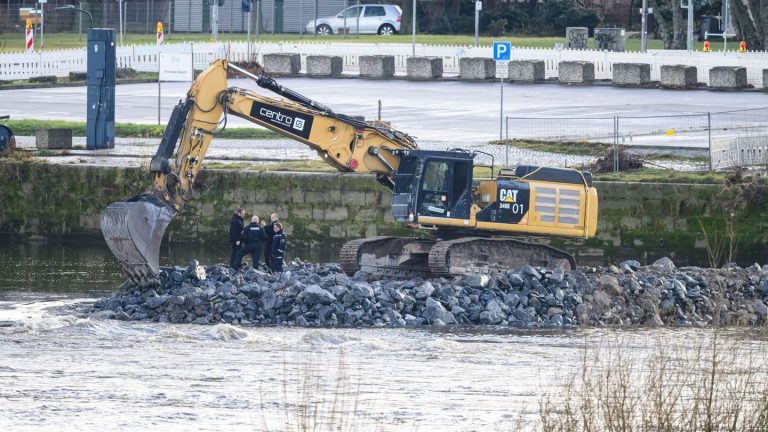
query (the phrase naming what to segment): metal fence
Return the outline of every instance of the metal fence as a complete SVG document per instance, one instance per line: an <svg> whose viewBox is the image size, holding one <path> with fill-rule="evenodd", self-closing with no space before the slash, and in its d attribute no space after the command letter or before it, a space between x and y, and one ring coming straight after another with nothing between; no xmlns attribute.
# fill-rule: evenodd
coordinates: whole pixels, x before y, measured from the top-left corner
<svg viewBox="0 0 768 432"><path fill-rule="evenodd" d="M709 158L709 168L713 170L737 167L751 167L765 165L768 158L768 107L762 108L717 112L694 113L677 115L564 118L550 118L506 117L506 140L552 143L570 143L588 146L598 144L612 146L616 149L622 146L651 152L678 153L703 153Z"/></svg>
<svg viewBox="0 0 768 432"><path fill-rule="evenodd" d="M79 28L85 32L90 25L88 17L69 10L56 10L60 7L70 5L92 12L95 27L120 28L120 18L122 17L126 32L153 34L157 20L167 23L171 12L171 0L126 0L121 3L113 0L50 0L46 3L40 3L36 0L0 0L0 32L24 32L24 19L28 17L32 18L38 30L39 17L40 13L44 13L45 34L64 31L72 31L77 32ZM120 3L123 8L122 13L119 9ZM236 1L238 9L241 2Z"/></svg>

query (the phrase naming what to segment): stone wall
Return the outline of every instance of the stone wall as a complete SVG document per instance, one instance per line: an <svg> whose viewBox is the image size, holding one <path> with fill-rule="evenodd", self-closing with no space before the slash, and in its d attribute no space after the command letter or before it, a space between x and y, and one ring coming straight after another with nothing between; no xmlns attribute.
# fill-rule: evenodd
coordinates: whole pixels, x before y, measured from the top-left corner
<svg viewBox="0 0 768 432"><path fill-rule="evenodd" d="M394 222L390 214L390 193L371 176L334 173L304 173L204 170L200 174L194 197L170 225L166 238L176 242L195 242L226 248L227 228L233 207L243 206L248 212L266 216L273 211L279 212L294 246L336 246L348 239L378 235L410 235L411 231ZM768 187L758 186L749 190L749 204L737 207L732 218L726 204L735 196L744 196L744 192L719 185L693 185L596 182L600 200L598 237L588 240L551 239L551 244L574 253L581 264L633 258L646 262L665 255L673 256L677 264L706 263L706 245L701 227L723 234L725 225L733 220L741 263L766 262L766 251L762 241L766 238L768 214ZM100 241L99 213L110 203L123 200L149 187L152 175L144 170L68 166L39 163L0 161L0 232L22 237L41 236L56 239L79 239Z"/></svg>

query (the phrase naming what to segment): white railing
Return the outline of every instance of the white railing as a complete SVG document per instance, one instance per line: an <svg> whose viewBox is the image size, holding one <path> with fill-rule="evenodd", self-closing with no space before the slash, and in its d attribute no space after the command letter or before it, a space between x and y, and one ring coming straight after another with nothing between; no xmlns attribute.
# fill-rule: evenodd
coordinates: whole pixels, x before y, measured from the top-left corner
<svg viewBox="0 0 768 432"><path fill-rule="evenodd" d="M595 63L595 79L611 79L613 63L647 63L651 65L651 80L660 80L660 66L665 65L688 65L697 67L698 82L709 83L709 69L716 66L742 66L747 68L747 81L756 87L763 87L763 69L768 69L768 52L729 53L715 52L706 53L670 50L655 50L644 53L521 47L513 49L513 59L544 60L547 77L557 77L560 61L587 61ZM375 43L283 42L252 43L251 52L262 62L264 54L277 53L299 53L302 57L302 69L305 70L307 55L334 55L343 57L344 70L347 74L358 72L358 60L360 55L394 55L396 74L405 75L407 58L412 55L412 46L408 44ZM27 54L23 53L0 54L0 80L23 79L44 75L66 76L70 72L84 72L86 68L86 49L70 49ZM193 53L196 69L202 69L214 59L226 56L233 61L246 61L249 46L244 42L214 43L183 43L163 45L161 49L165 52L178 52ZM492 57L491 47L477 47L417 44L416 56L442 57L446 76L459 74L459 60L463 57ZM159 47L155 45L136 45L117 48L117 67L129 67L146 72L157 71L157 58Z"/></svg>
<svg viewBox="0 0 768 432"><path fill-rule="evenodd" d="M734 167L752 167L757 166L764 167L768 162L768 136L762 135L754 136L742 136L712 141L710 152L711 167L716 170L733 168Z"/></svg>

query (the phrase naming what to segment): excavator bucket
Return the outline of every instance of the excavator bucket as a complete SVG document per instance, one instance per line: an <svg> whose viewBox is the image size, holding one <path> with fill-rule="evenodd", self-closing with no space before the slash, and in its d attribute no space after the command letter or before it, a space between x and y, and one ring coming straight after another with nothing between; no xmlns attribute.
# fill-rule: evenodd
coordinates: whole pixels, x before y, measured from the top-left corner
<svg viewBox="0 0 768 432"><path fill-rule="evenodd" d="M155 280L159 274L159 252L164 232L176 213L172 208L146 197L133 201L112 203L104 211L101 216L101 230L108 245L123 270L132 281L141 285L149 283Z"/></svg>

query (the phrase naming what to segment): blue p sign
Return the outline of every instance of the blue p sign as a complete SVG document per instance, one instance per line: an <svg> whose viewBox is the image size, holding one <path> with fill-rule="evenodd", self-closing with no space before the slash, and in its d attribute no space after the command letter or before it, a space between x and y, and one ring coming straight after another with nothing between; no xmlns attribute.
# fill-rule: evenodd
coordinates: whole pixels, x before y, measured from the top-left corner
<svg viewBox="0 0 768 432"><path fill-rule="evenodd" d="M495 61L509 61L511 58L511 42L493 42L493 56Z"/></svg>

